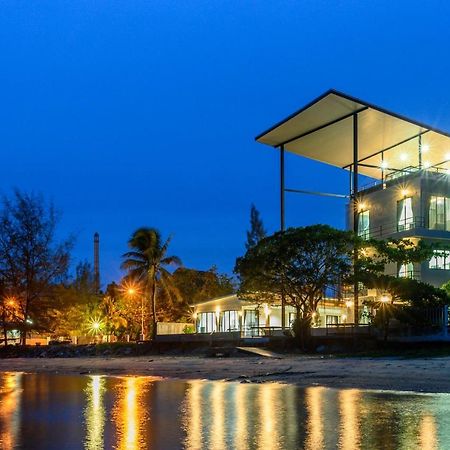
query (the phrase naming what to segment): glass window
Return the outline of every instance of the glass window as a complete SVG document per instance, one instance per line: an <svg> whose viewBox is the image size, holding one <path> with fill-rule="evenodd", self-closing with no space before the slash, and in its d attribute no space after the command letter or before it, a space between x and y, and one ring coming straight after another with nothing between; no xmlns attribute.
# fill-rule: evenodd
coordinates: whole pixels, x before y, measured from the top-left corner
<svg viewBox="0 0 450 450"><path fill-rule="evenodd" d="M326 315L326 325L334 325L338 324L339 320L339 317L336 315Z"/></svg>
<svg viewBox="0 0 450 450"><path fill-rule="evenodd" d="M289 319L288 317L289 322L289 326L292 327L296 318L296 313L292 312L289 312Z"/></svg>
<svg viewBox="0 0 450 450"><path fill-rule="evenodd" d="M216 314L213 312L203 312L205 313L200 313L198 314L197 323L197 332L200 333L208 333L215 332L216 330Z"/></svg>
<svg viewBox="0 0 450 450"><path fill-rule="evenodd" d="M224 332L237 331L239 330L239 316L238 311L224 311L221 315L220 327L220 331Z"/></svg>
<svg viewBox="0 0 450 450"><path fill-rule="evenodd" d="M429 263L429 268L432 269L450 270L450 251L446 250L434 250L433 252L434 254L430 260Z"/></svg>
<svg viewBox="0 0 450 450"><path fill-rule="evenodd" d="M430 196L429 219L429 228L437 230L450 230L450 199L442 196Z"/></svg>
<svg viewBox="0 0 450 450"><path fill-rule="evenodd" d="M398 231L408 230L413 228L413 217L412 202L412 198L408 197L398 201L397 206L397 213L398 225L397 227Z"/></svg>
<svg viewBox="0 0 450 450"><path fill-rule="evenodd" d="M358 235L364 239L368 239L370 231L369 232L370 223L369 210L365 210L367 211L361 211L358 215Z"/></svg>
<svg viewBox="0 0 450 450"><path fill-rule="evenodd" d="M244 334L249 336L258 335L258 331L257 327L259 326L259 314L257 310L245 310L244 313Z"/></svg>
<svg viewBox="0 0 450 450"><path fill-rule="evenodd" d="M413 263L407 263L405 264L401 264L399 268L398 276L404 278L413 278L414 274L414 267Z"/></svg>

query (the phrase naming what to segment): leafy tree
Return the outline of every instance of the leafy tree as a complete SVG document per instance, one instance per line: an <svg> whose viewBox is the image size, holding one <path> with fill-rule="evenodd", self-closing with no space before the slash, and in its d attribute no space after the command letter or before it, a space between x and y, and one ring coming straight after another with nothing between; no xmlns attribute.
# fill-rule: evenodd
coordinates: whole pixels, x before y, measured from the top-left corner
<svg viewBox="0 0 450 450"><path fill-rule="evenodd" d="M383 293L386 298L384 303L381 299L364 302L377 314L371 317L372 323L384 330L384 339L387 340L389 329L389 323L392 318L398 319L401 322L409 325L422 326L427 325L427 316L423 314L425 309L442 306L448 304L450 298L447 292L443 289L437 288L425 283L409 278L401 278L385 275L382 275L366 280L366 286L379 292Z"/></svg>
<svg viewBox="0 0 450 450"><path fill-rule="evenodd" d="M266 231L264 228L262 220L259 212L256 208L252 203L250 213L250 229L247 233L247 241L245 245L247 250L253 247L262 239L267 235Z"/></svg>
<svg viewBox="0 0 450 450"><path fill-rule="evenodd" d="M79 336L85 333L89 319L95 315L102 296L97 293L93 270L91 265L87 262L82 262L77 265L75 272L75 278L68 283L61 284L55 287L55 296L56 300L53 308L49 313L52 318L52 331L55 336Z"/></svg>
<svg viewBox="0 0 450 450"><path fill-rule="evenodd" d="M26 194L16 189L11 197L3 197L3 204L0 213L0 277L4 282L8 296L15 298L22 344L26 344L26 331L31 328L37 329L41 328L48 329L50 325L48 312L54 301L54 286L66 278L68 269L70 252L73 243L73 239L67 239L60 242L56 240L56 229L58 221L58 216L52 204L47 204L41 196L32 194Z"/></svg>
<svg viewBox="0 0 450 450"><path fill-rule="evenodd" d="M123 255L124 261L122 264L122 268L127 270L130 278L138 281L144 286L144 290L150 301L152 312L152 338L156 337L156 327L157 319L156 306L158 293L170 299L179 299L179 293L173 282L172 274L168 271L168 267L181 265L180 259L176 256L167 256L170 238L163 242L159 231L153 228L140 228L133 233L128 243L129 246L132 250Z"/></svg>
<svg viewBox="0 0 450 450"><path fill-rule="evenodd" d="M177 268L173 274L174 282L178 289L185 305L191 305L217 297L233 294L235 289L232 277L225 274L218 273L217 267L213 267L207 271L202 271L194 269L184 268Z"/></svg>
<svg viewBox="0 0 450 450"><path fill-rule="evenodd" d="M104 296L103 296L98 308L100 313L99 316L102 319L103 329L106 334L108 342L110 341L110 336L112 335L119 336L125 333L127 330L128 323L125 316L123 305L120 301L120 292L116 283L113 282L108 285Z"/></svg>
<svg viewBox="0 0 450 450"><path fill-rule="evenodd" d="M293 306L296 311L296 325L300 340L303 345L319 302L323 297L327 288L337 285L339 280L349 276L352 269L351 254L354 243L353 233L334 229L326 225L314 225L301 228L290 228L284 232L279 232L260 241L253 247L249 249L243 257L237 260L235 270L239 277L240 283L239 293L241 297L260 302L269 302L279 298L284 294L287 304Z"/></svg>

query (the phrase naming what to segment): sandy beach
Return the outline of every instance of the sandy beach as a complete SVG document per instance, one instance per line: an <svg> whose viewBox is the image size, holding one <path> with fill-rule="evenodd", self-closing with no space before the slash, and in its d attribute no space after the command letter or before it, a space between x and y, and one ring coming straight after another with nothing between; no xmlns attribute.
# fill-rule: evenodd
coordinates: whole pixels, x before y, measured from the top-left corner
<svg viewBox="0 0 450 450"><path fill-rule="evenodd" d="M43 358L17 358L0 360L0 371L44 372L49 373L74 374L141 375L183 379L232 380L246 382L279 382L295 384L303 387L317 385L339 388L356 388L428 392L450 392L450 357L422 359L380 358L350 358L287 356L276 358L249 357L211 358L188 356L144 356L139 357Z"/></svg>

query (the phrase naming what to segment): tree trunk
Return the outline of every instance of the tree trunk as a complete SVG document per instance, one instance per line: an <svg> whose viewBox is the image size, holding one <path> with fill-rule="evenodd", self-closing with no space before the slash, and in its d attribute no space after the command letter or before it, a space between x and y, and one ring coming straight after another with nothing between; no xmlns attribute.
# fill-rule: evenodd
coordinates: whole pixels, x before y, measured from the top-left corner
<svg viewBox="0 0 450 450"><path fill-rule="evenodd" d="M6 317L6 310L4 305L3 310L3 327L4 341L4 345L7 346L7 340L8 342L7 334Z"/></svg>
<svg viewBox="0 0 450 450"><path fill-rule="evenodd" d="M157 334L157 330L156 309L156 281L155 277L153 277L152 284L152 294L151 298L152 310L152 326L151 337L152 341L156 336Z"/></svg>

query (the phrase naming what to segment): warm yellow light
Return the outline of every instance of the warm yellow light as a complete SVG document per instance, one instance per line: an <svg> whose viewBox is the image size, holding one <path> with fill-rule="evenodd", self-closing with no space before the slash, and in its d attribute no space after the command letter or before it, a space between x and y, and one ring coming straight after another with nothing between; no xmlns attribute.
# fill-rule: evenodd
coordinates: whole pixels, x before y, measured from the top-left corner
<svg viewBox="0 0 450 450"><path fill-rule="evenodd" d="M350 308L353 304L354 303L350 300L347 300L345 303L347 308Z"/></svg>
<svg viewBox="0 0 450 450"><path fill-rule="evenodd" d="M407 196L409 192L408 189L403 189L401 190L401 194L404 198L405 197Z"/></svg>
<svg viewBox="0 0 450 450"><path fill-rule="evenodd" d="M424 153L428 152L430 148L429 145L425 144L426 145L422 145L421 149Z"/></svg>
<svg viewBox="0 0 450 450"><path fill-rule="evenodd" d="M367 203L361 202L359 203L358 204L358 212L361 212L365 210L367 205L365 204Z"/></svg>
<svg viewBox="0 0 450 450"><path fill-rule="evenodd" d="M431 165L432 164L428 161L425 161L424 164L424 168L426 168L426 169L430 167Z"/></svg>
<svg viewBox="0 0 450 450"><path fill-rule="evenodd" d="M216 315L219 316L221 311L221 310L220 306L217 306L215 310Z"/></svg>
<svg viewBox="0 0 450 450"><path fill-rule="evenodd" d="M346 314L342 314L341 317L342 321L344 321L345 322L347 318L347 315Z"/></svg>
<svg viewBox="0 0 450 450"><path fill-rule="evenodd" d="M127 280L121 285L120 289L122 293L128 296L132 297L140 293L140 288L139 284L133 281L129 281Z"/></svg>
<svg viewBox="0 0 450 450"><path fill-rule="evenodd" d="M103 323L101 319L97 317L94 317L89 319L88 328L89 333L96 335L102 328L103 327Z"/></svg>
<svg viewBox="0 0 450 450"><path fill-rule="evenodd" d="M269 306L267 305L269 304L264 304L264 312L266 317L270 315L271 311Z"/></svg>
<svg viewBox="0 0 450 450"><path fill-rule="evenodd" d="M384 160L381 162L381 168L385 169L386 168L388 167L388 162Z"/></svg>
<svg viewBox="0 0 450 450"><path fill-rule="evenodd" d="M445 160L448 161L450 160L450 152L447 152L445 155Z"/></svg>
<svg viewBox="0 0 450 450"><path fill-rule="evenodd" d="M194 312L192 315L193 319L196 320L198 316L197 312Z"/></svg>
<svg viewBox="0 0 450 450"><path fill-rule="evenodd" d="M383 303L388 303L390 301L390 297L389 294L385 293L386 294L382 294L381 298L380 296L380 301Z"/></svg>
<svg viewBox="0 0 450 450"><path fill-rule="evenodd" d="M405 153L401 153L400 156L400 160L402 161L406 161L408 159L408 155Z"/></svg>

